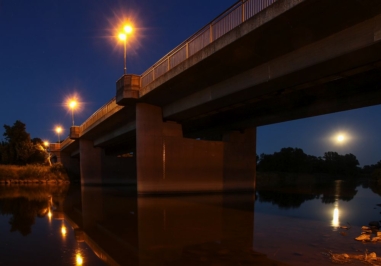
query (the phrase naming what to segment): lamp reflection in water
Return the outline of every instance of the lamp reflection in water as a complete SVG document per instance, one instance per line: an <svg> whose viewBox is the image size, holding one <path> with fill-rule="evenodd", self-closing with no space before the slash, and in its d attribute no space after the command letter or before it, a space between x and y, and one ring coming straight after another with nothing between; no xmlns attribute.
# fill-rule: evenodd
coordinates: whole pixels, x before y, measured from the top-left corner
<svg viewBox="0 0 381 266"><path fill-rule="evenodd" d="M83 265L83 258L79 250L78 250L76 254L76 265Z"/></svg>
<svg viewBox="0 0 381 266"><path fill-rule="evenodd" d="M64 239L66 237L67 231L66 227L64 223L62 223L61 229L61 233Z"/></svg>
<svg viewBox="0 0 381 266"><path fill-rule="evenodd" d="M50 196L48 202L48 214L47 214L49 222L50 223L52 219L52 210L51 212L52 204L52 196Z"/></svg>
<svg viewBox="0 0 381 266"><path fill-rule="evenodd" d="M340 187L342 180L336 180L335 183L335 198L333 214L333 218L331 224L334 228L335 231L340 225L339 216L340 216L339 203L338 201L340 196Z"/></svg>

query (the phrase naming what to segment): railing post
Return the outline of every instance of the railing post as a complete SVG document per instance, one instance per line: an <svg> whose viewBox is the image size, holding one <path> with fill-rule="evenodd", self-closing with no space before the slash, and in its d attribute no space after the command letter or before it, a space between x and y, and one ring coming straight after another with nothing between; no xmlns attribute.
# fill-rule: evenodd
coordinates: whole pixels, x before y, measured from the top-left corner
<svg viewBox="0 0 381 266"><path fill-rule="evenodd" d="M245 20L245 4L246 0L242 0L241 2L242 4L241 3L242 7L242 22L246 21Z"/></svg>
<svg viewBox="0 0 381 266"><path fill-rule="evenodd" d="M210 43L214 42L213 41L213 27L211 22L209 29L210 27Z"/></svg>
<svg viewBox="0 0 381 266"><path fill-rule="evenodd" d="M190 43L186 42L186 60L189 56L189 44Z"/></svg>
<svg viewBox="0 0 381 266"><path fill-rule="evenodd" d="M167 61L167 71L171 70L170 69L170 56L168 56Z"/></svg>

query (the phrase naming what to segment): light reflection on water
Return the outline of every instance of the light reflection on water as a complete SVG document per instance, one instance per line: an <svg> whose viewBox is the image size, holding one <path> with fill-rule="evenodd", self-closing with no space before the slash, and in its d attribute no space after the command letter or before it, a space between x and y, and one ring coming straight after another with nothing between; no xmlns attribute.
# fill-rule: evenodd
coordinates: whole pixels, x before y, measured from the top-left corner
<svg viewBox="0 0 381 266"><path fill-rule="evenodd" d="M360 243L353 239L361 233L360 227L373 220L379 220L380 209L375 205L381 202L377 189L363 188L359 184L340 181L322 183L283 182L259 184L256 193L167 196L136 196L129 187L71 187L69 191L64 189L43 191L15 189L13 198L10 187L6 192L0 187L0 237L0 265L236 265L240 264L255 265L332 265L327 253L331 251L335 253L352 253L363 254L365 250L377 252L380 244ZM343 230L340 225L350 225L350 230ZM26 214L27 209L33 213ZM23 254L22 258L15 254Z"/></svg>

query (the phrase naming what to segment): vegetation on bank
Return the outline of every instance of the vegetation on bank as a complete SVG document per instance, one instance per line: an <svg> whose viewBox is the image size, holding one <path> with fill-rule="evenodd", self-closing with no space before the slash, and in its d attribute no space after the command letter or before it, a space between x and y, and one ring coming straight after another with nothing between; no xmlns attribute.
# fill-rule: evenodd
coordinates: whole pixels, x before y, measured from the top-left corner
<svg viewBox="0 0 381 266"><path fill-rule="evenodd" d="M3 134L5 140L0 142L0 184L23 183L65 183L69 181L68 176L62 164L58 164L50 165L49 154L44 145L43 141L39 138L35 138L31 139L30 134L26 132L26 128L25 124L18 120L12 126L4 125L5 132Z"/></svg>
<svg viewBox="0 0 381 266"><path fill-rule="evenodd" d="M323 156L319 157L308 155L301 149L288 147L289 148L283 148L278 152L271 154L261 154L258 159L257 166L257 170L260 172L274 172L297 173L318 173L350 177L348 178L363 175L367 175L375 179L381 180L381 160L374 165L367 165L362 168L359 166L359 162L354 154L349 154L341 155L334 151L325 152Z"/></svg>
<svg viewBox="0 0 381 266"><path fill-rule="evenodd" d="M5 141L0 141L0 164L13 165L41 164L49 165L49 160L48 162L49 155L44 146L43 141L39 138L35 138L31 139L30 134L26 132L26 128L25 124L18 120L11 126L4 125L5 132L3 134Z"/></svg>
<svg viewBox="0 0 381 266"><path fill-rule="evenodd" d="M47 182L50 183L63 183L61 182L68 183L69 179L65 169L62 164L58 163L51 166L39 165L27 165L23 166L11 165L0 165L0 183L22 183L26 182L43 183Z"/></svg>

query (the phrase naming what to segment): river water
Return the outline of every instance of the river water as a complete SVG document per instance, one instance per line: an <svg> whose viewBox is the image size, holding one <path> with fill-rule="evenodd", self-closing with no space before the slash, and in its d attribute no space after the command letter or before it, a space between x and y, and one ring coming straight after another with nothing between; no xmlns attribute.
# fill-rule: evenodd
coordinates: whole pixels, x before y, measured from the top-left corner
<svg viewBox="0 0 381 266"><path fill-rule="evenodd" d="M381 256L381 243L361 242L354 240L361 232L361 226L380 219L381 187L374 184L340 180L320 180L313 178L307 181L296 178L280 178L264 182L257 181L256 193L200 194L161 196L137 196L132 187L81 187L77 185L65 186L0 186L0 265L311 265L336 265L331 260L330 253L361 254L375 252ZM365 265L359 261L352 261L351 265ZM339 227L348 226L348 230Z"/></svg>

